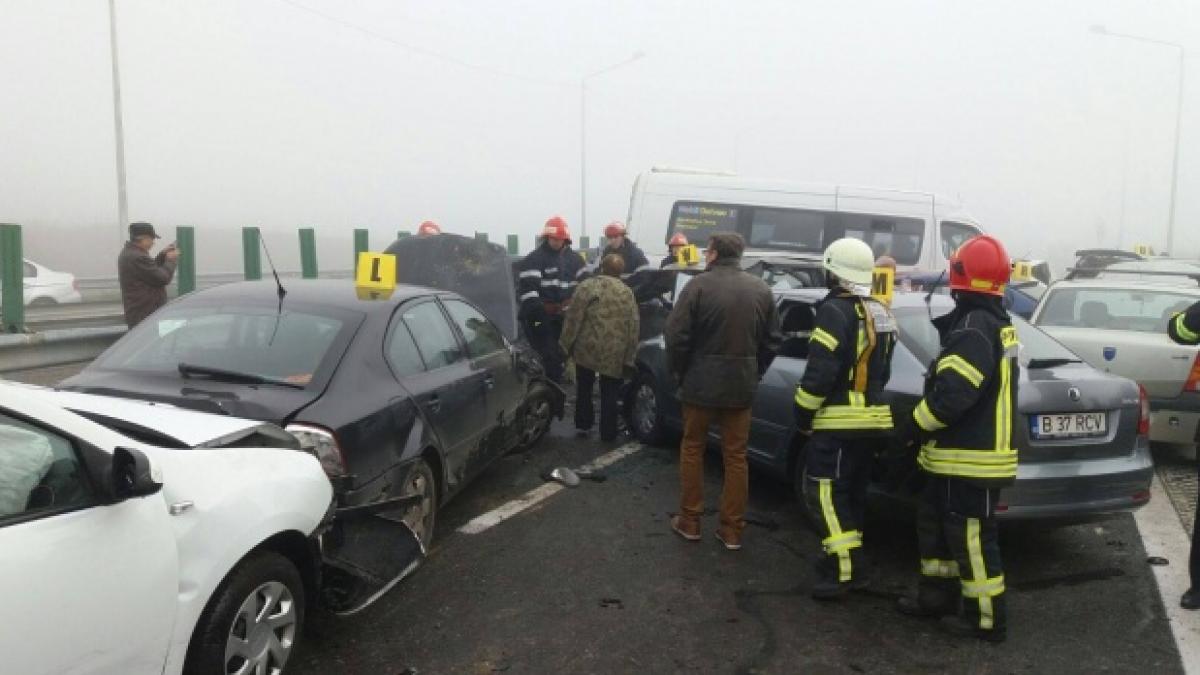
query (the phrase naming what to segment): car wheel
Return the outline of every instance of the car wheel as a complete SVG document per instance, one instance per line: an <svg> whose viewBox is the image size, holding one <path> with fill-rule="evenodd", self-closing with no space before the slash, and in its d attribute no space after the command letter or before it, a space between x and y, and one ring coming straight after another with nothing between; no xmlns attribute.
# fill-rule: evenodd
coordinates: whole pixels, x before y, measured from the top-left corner
<svg viewBox="0 0 1200 675"><path fill-rule="evenodd" d="M282 673L300 641L305 617L305 589L300 575L294 564L281 554L271 551L259 551L238 564L220 585L199 619L187 654L184 673Z"/></svg>
<svg viewBox="0 0 1200 675"><path fill-rule="evenodd" d="M402 511L400 519L405 522L428 551L433 538L437 511L437 485L433 470L425 459L418 459L406 478L401 496L420 496L420 501Z"/></svg>
<svg viewBox="0 0 1200 675"><path fill-rule="evenodd" d="M548 433L552 422L553 414L551 393L545 385L540 383L536 383L530 387L524 406L520 443L520 449L530 449Z"/></svg>
<svg viewBox="0 0 1200 675"><path fill-rule="evenodd" d="M639 371L630 389L627 410L628 424L631 432L637 440L648 445L659 445L665 443L667 438L660 397L654 378L644 371Z"/></svg>

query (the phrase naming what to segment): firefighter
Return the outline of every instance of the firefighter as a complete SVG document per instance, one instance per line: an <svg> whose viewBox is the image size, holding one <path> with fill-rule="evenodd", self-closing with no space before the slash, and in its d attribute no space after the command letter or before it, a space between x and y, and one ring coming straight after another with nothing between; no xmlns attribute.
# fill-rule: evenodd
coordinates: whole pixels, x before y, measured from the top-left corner
<svg viewBox="0 0 1200 675"><path fill-rule="evenodd" d="M426 220L420 224L417 233L417 237L427 237L442 234L439 226L435 221Z"/></svg>
<svg viewBox="0 0 1200 675"><path fill-rule="evenodd" d="M1182 345L1200 345L1200 302L1196 302L1185 311L1174 316L1169 323L1168 332L1172 340ZM1200 518L1196 518L1193 531L1189 560L1190 588L1181 596L1180 606L1189 610L1200 610Z"/></svg>
<svg viewBox="0 0 1200 675"><path fill-rule="evenodd" d="M817 564L817 580L810 592L815 599L835 599L867 583L861 567L863 517L871 467L878 447L892 434L893 422L890 407L882 399L882 391L890 375L890 364L896 338L896 322L885 305L870 297L874 260L870 247L858 239L846 238L833 242L822 256L830 292L818 306L806 369L795 394L795 413L799 432L808 436L804 487L805 503L821 531L824 554Z"/></svg>
<svg viewBox="0 0 1200 675"><path fill-rule="evenodd" d="M941 618L941 626L949 633L1001 643L1007 636L1006 591L995 514L1000 488L1015 481L1018 460L1013 438L1018 383L1017 336L1002 302L1012 269L1007 252L997 239L983 234L964 243L949 260L949 285L956 304L952 312L933 321L941 337L941 350L928 373L923 397L912 413L897 422L897 438L904 447L920 446L917 462L925 475L925 486L918 508L917 525L920 577L916 596L900 598L897 609L908 615Z"/></svg>
<svg viewBox="0 0 1200 675"><path fill-rule="evenodd" d="M618 255L623 259L626 278L638 272L650 269L648 261L644 253L637 244L628 238L626 226L621 221L613 221L606 226L604 233L607 242L599 258L612 254Z"/></svg>
<svg viewBox="0 0 1200 675"><path fill-rule="evenodd" d="M530 343L542 358L547 377L555 382L561 382L564 369L564 359L559 346L564 317L563 313L570 300L579 277L586 267L581 256L571 248L571 239L567 224L561 216L553 216L546 222L539 246L518 263L518 293L520 305L519 316Z"/></svg>
<svg viewBox="0 0 1200 675"><path fill-rule="evenodd" d="M660 262L660 269L677 263L677 254L680 249L690 244L687 238L682 232L676 232L670 239L668 244L669 250L669 254Z"/></svg>

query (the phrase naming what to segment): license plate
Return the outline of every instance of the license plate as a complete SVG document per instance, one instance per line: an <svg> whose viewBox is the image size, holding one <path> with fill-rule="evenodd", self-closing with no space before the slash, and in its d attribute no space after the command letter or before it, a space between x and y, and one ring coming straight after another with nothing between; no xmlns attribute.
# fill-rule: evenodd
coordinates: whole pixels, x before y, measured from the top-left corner
<svg viewBox="0 0 1200 675"><path fill-rule="evenodd" d="M1101 436L1107 433L1106 422L1106 415L1102 412L1085 412L1081 413L1034 415L1030 419L1031 434L1033 438L1038 439L1071 438Z"/></svg>

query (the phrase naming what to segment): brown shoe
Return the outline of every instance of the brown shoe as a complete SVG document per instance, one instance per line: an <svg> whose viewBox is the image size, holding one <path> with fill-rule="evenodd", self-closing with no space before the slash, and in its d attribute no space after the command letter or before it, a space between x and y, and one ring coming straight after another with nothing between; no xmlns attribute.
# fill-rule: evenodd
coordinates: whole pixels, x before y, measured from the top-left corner
<svg viewBox="0 0 1200 675"><path fill-rule="evenodd" d="M720 541L727 550L733 551L740 550L742 546L740 539L740 535L734 534L719 528L715 533L716 538Z"/></svg>
<svg viewBox="0 0 1200 675"><path fill-rule="evenodd" d="M700 527L699 522L685 518L681 515L677 515L672 517L670 522L672 530L686 540L695 542L701 540Z"/></svg>

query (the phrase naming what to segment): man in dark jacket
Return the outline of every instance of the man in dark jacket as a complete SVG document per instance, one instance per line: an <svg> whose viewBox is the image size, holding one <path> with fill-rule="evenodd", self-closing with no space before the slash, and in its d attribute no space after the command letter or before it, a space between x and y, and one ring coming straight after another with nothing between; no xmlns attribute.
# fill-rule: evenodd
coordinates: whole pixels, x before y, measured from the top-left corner
<svg viewBox="0 0 1200 675"><path fill-rule="evenodd" d="M897 420L897 438L906 447L923 438L917 460L927 479L916 520L921 574L916 597L901 597L898 607L905 614L942 618L941 627L949 633L999 642L1007 638L1006 590L995 513L1001 488L1015 482L1018 460L1013 434L1017 417L1018 345L1016 332L1003 305L1004 289L1012 273L1008 254L998 240L984 234L965 242L950 258L949 284L956 303L953 312L934 321L941 337L941 350L928 372L924 395L911 415Z"/></svg>
<svg viewBox="0 0 1200 675"><path fill-rule="evenodd" d="M1174 316L1168 326L1168 333L1172 340L1182 345L1200 345L1200 302L1196 302L1184 312ZM1190 610L1200 610L1200 518L1195 518L1189 559L1190 587L1181 598L1181 607ZM1198 461L1198 470L1200 470L1200 461Z"/></svg>
<svg viewBox="0 0 1200 675"><path fill-rule="evenodd" d="M688 541L700 540L700 517L703 511L703 461L710 423L719 425L724 461L724 482L720 504L720 526L715 534L728 550L740 549L748 491L746 453L751 417L751 407L759 381L769 366L781 341L778 317L772 293L763 280L741 271L739 263L745 245L740 235L721 232L711 237L706 252L707 270L688 282L666 322L665 333L668 367L679 385L679 397L683 405L684 433L680 449L681 509L671 522L672 529Z"/></svg>
<svg viewBox="0 0 1200 675"><path fill-rule="evenodd" d="M659 294L654 283L654 276L651 274L655 269L649 262L646 256L637 244L628 238L625 225L619 221L612 221L604 230L606 244L599 258L609 255L617 255L622 258L625 268L622 278L633 292L636 300L639 304L652 300Z"/></svg>
<svg viewBox="0 0 1200 675"><path fill-rule="evenodd" d="M564 358L559 344L563 327L563 314L571 299L574 290L585 270L585 263L581 256L571 248L571 238L565 220L558 215L547 220L540 245L518 263L518 298L520 303L519 316L531 345L540 354L548 378L555 382L561 382L564 369Z"/></svg>
<svg viewBox="0 0 1200 675"><path fill-rule="evenodd" d="M823 554L817 565L817 579L810 592L815 599L835 599L867 583L861 567L865 505L876 452L893 430L892 412L882 393L888 380L896 337L896 321L884 305L870 296L874 259L871 248L859 239L845 238L833 242L822 255L830 292L817 308L805 372L795 394L795 414L799 432L810 437L805 449L804 499L815 523L820 525Z"/></svg>
<svg viewBox="0 0 1200 675"><path fill-rule="evenodd" d="M130 238L119 255L117 263L119 280L126 323L131 329L167 302L166 286L172 281L179 252L173 243L153 258L148 254L159 237L150 223L136 222L129 225Z"/></svg>

